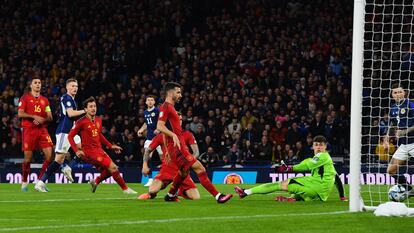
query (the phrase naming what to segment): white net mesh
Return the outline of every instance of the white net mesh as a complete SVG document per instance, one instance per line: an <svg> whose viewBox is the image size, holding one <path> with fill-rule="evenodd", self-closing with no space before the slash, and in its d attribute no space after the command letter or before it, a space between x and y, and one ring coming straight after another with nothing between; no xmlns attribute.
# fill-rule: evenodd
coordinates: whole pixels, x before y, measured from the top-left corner
<svg viewBox="0 0 414 233"><path fill-rule="evenodd" d="M391 94L392 84L397 83L405 87L408 99L410 99L410 91L414 86L413 77L414 63L414 37L413 33L414 13L413 0L366 0L364 34L363 94L362 145L362 180L361 192L365 205L375 206L388 201L388 190L395 181L387 172L387 167L392 155L401 143L395 136L395 130L389 130L391 122L389 115L391 107L395 104ZM407 159L405 166L399 166L399 174L405 174L408 182L413 185L414 176L412 159ZM406 113L407 117L401 117L407 127L414 126L414 119L410 118L411 109L401 106L392 108L399 112L399 117ZM388 132L391 136L390 146L386 147L382 140ZM408 198L405 202L410 205Z"/></svg>

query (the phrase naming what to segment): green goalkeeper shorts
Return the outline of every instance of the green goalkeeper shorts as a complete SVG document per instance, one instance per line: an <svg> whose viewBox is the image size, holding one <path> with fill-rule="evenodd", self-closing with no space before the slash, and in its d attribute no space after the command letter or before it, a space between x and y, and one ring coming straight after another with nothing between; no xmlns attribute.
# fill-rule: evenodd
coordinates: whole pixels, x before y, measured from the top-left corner
<svg viewBox="0 0 414 233"><path fill-rule="evenodd" d="M312 186L311 182L307 182L307 179L301 179L306 177L301 177L299 178L295 178L289 179L288 190L292 195L294 197L298 200L311 201L320 201L321 199L316 191L310 187Z"/></svg>

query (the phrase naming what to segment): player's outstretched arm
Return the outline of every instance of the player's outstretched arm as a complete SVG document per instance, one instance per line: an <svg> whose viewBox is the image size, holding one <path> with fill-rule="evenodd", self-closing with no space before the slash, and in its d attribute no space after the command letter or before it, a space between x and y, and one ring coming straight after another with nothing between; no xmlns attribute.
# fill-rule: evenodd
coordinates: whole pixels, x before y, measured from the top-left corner
<svg viewBox="0 0 414 233"><path fill-rule="evenodd" d="M316 154L313 158L309 158L304 160L300 163L292 167L292 170L296 172L305 172L310 171L314 169L322 166L329 161L329 155L326 153L321 153L317 155Z"/></svg>
<svg viewBox="0 0 414 233"><path fill-rule="evenodd" d="M80 116L84 114L85 114L85 110L73 110L73 108L67 108L66 111L67 113L70 118Z"/></svg>

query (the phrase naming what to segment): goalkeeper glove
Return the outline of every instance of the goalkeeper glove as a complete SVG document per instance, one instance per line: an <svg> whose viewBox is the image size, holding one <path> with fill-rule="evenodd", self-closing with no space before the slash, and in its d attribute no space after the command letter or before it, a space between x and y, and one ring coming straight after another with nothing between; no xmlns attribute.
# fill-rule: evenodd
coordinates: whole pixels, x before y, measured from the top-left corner
<svg viewBox="0 0 414 233"><path fill-rule="evenodd" d="M285 161L281 161L281 165L277 168L277 171L280 173L287 172L291 172L293 171L293 167L291 165L287 165L283 162Z"/></svg>

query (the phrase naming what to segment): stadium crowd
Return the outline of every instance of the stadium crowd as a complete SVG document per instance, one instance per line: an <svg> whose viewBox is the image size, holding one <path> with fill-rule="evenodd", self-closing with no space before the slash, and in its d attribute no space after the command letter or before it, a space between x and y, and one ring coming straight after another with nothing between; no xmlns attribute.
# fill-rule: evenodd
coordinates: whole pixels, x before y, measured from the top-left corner
<svg viewBox="0 0 414 233"><path fill-rule="evenodd" d="M119 162L134 162L142 160L144 138L137 138L137 131L144 122L145 97L151 94L159 97L158 104L162 101L162 87L168 80L183 84L183 97L177 109L183 113L183 127L192 131L200 149L200 159L206 166L257 163L279 163L281 159L292 164L312 155L311 148L312 136L323 135L327 136L332 156L347 156L349 146L350 102L352 4L344 0L317 1L232 1L228 0L202 1L156 0L138 1L117 1L103 0L91 2L78 0L72 1L35 0L31 1L5 1L0 7L0 113L1 117L0 138L0 159L22 157L19 121L16 115L19 98L26 90L30 77L41 77L43 81L43 95L49 98L55 121L59 110L59 97L65 90L65 80L71 77L78 79L79 89L76 99L80 102L90 96L95 96L98 101L98 114L103 116L104 133L110 141L124 147L124 156L114 157ZM54 132L57 122L50 125L50 132Z"/></svg>

